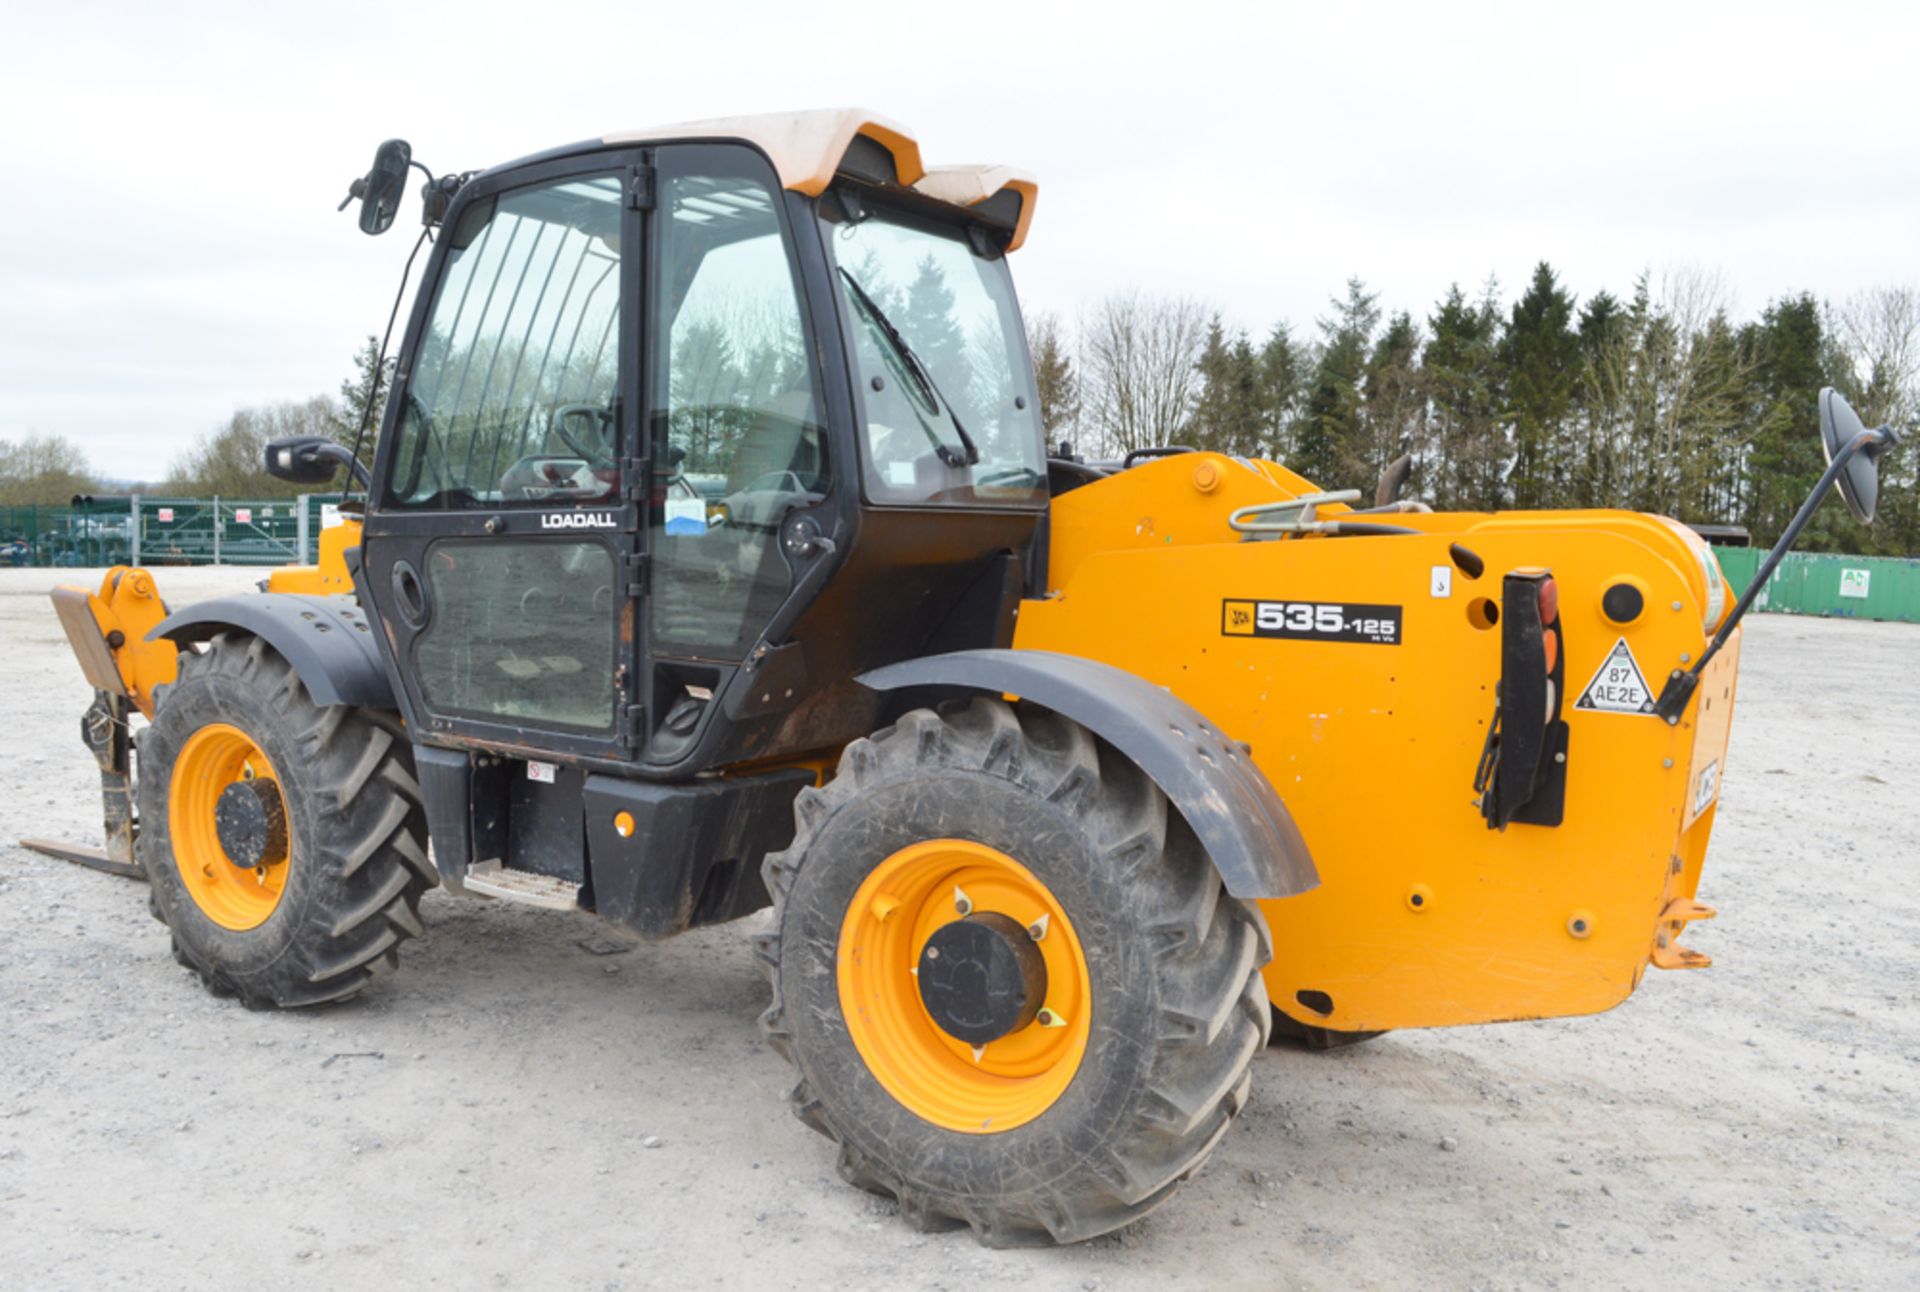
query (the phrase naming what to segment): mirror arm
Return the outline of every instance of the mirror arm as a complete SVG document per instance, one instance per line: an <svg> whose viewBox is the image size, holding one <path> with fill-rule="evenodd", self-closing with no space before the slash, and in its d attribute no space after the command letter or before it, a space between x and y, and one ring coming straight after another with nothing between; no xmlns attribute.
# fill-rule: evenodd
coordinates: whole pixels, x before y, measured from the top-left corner
<svg viewBox="0 0 1920 1292"><path fill-rule="evenodd" d="M313 456L337 462L347 466L350 480L364 490L370 485L370 474L367 467L344 445L329 441L314 446L310 451Z"/></svg>
<svg viewBox="0 0 1920 1292"><path fill-rule="evenodd" d="M1884 428L1862 431L1834 455L1818 483L1796 513L1692 669L1672 671L1655 705L1654 713L1670 725L1676 725L1698 685L1701 674L1728 639L1838 479L1847 462L1859 451L1889 443L1890 437Z"/></svg>
<svg viewBox="0 0 1920 1292"><path fill-rule="evenodd" d="M371 477L368 467L345 446L334 445L333 448L338 450L339 459L347 466L350 480L357 484L363 491L369 490ZM334 456L330 453L325 456Z"/></svg>

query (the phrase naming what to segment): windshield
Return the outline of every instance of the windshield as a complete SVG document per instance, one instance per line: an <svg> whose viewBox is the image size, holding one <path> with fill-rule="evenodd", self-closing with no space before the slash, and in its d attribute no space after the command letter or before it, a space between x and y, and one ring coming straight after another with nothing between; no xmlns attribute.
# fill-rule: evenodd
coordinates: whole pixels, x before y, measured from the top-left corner
<svg viewBox="0 0 1920 1292"><path fill-rule="evenodd" d="M863 469L867 496L875 502L1016 505L1045 502L1046 480L1042 431L1012 285L1004 256L977 256L961 229L876 210L860 222L847 221L830 202L824 213L855 359L858 393L863 402Z"/></svg>

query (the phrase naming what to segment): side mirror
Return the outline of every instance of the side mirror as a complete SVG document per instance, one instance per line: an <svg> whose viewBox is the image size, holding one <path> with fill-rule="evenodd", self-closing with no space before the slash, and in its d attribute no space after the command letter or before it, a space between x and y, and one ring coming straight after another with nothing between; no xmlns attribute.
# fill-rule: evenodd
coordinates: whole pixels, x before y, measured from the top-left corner
<svg viewBox="0 0 1920 1292"><path fill-rule="evenodd" d="M1899 434L1890 426L1868 429L1840 393L1829 387L1821 390L1819 400L1821 434L1828 464L1821 477L1754 574L1747 587L1690 670L1672 670L1653 711L1671 726L1677 724L1707 665L1720 650L1793 545L1826 495L1837 486L1850 513L1863 525L1872 522L1877 501L1879 457L1899 444Z"/></svg>
<svg viewBox="0 0 1920 1292"><path fill-rule="evenodd" d="M382 143L377 150L372 167L364 177L354 180L340 206L342 210L357 197L362 203L359 219L361 232L370 235L382 234L390 228L399 209L411 160L411 146L406 140L394 139Z"/></svg>
<svg viewBox="0 0 1920 1292"><path fill-rule="evenodd" d="M1837 479L1838 488L1850 513L1860 524L1870 524L1874 518L1877 502L1879 457L1897 442L1897 436L1890 427L1882 427L1877 438L1864 444L1846 462ZM1819 399L1820 427L1826 460L1831 465L1847 445L1867 430L1859 416L1835 389L1822 388Z"/></svg>
<svg viewBox="0 0 1920 1292"><path fill-rule="evenodd" d="M354 479L364 487L368 475L346 447L324 436L304 435L277 439L269 442L264 449L264 467L272 477L296 484L323 485L331 483L340 466L348 465Z"/></svg>

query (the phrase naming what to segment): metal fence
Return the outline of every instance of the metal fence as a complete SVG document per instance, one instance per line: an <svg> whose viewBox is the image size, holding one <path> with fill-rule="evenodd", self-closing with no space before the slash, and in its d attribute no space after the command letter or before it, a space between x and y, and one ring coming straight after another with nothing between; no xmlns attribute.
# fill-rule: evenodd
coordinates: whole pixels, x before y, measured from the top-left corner
<svg viewBox="0 0 1920 1292"><path fill-rule="evenodd" d="M1753 604L1756 611L1912 622L1920 622L1920 559L1872 557L1795 552L1787 555ZM1767 553L1760 549L1719 548L1715 550L1734 596L1742 595Z"/></svg>
<svg viewBox="0 0 1920 1292"><path fill-rule="evenodd" d="M277 565L311 563L316 559L319 530L334 521L341 494L331 493L276 499L100 497L63 507L0 506L0 565L101 567L122 564L168 565L197 564Z"/></svg>

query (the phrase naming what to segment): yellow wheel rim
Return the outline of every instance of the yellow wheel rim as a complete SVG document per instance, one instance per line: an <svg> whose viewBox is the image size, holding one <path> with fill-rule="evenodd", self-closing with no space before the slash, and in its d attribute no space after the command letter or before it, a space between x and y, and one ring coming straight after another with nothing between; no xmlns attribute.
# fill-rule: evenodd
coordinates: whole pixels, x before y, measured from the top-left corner
<svg viewBox="0 0 1920 1292"><path fill-rule="evenodd" d="M227 724L210 724L192 733L173 762L168 803L168 826L174 861L186 890L202 913L221 927L241 932L264 924L282 898L290 863L290 847L251 870L235 865L220 843L214 811L222 792L235 782L263 777L278 785L278 776L259 746L241 729Z"/></svg>
<svg viewBox="0 0 1920 1292"><path fill-rule="evenodd" d="M1052 893L1026 867L994 848L967 840L938 838L902 849L883 860L859 887L842 923L837 961L838 994L851 1039L875 1079L901 1104L927 1122L955 1131L984 1134L1009 1130L1042 1115L1070 1085L1084 1056L1090 1031L1091 987L1085 956L1070 922ZM1038 946L1048 981L1042 1009L1036 1020L978 1049L940 1029L922 1001L914 971L929 938L944 925L971 913L1001 913L1029 929L1041 925Z"/></svg>

